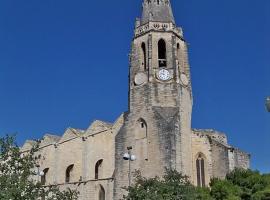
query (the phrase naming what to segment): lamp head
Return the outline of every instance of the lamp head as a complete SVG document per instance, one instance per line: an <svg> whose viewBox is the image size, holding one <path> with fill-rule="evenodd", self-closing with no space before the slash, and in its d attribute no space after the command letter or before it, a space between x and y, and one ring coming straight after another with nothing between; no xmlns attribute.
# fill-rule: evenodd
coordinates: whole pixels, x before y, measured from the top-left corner
<svg viewBox="0 0 270 200"><path fill-rule="evenodd" d="M125 160L129 160L130 158L130 154L126 153L123 155L123 159Z"/></svg>
<svg viewBox="0 0 270 200"><path fill-rule="evenodd" d="M42 171L41 171L37 174L40 176L44 176L45 173Z"/></svg>
<svg viewBox="0 0 270 200"><path fill-rule="evenodd" d="M131 161L135 161L136 160L136 156L135 155L131 155L130 159Z"/></svg>

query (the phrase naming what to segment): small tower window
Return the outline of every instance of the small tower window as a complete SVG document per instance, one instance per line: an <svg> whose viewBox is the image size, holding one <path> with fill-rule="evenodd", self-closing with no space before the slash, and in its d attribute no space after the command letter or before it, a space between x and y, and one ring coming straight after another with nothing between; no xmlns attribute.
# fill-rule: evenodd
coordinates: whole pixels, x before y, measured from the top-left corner
<svg viewBox="0 0 270 200"><path fill-rule="evenodd" d="M166 44L164 40L162 38L160 41L159 39L158 46L158 63L160 68L167 67L166 52Z"/></svg>
<svg viewBox="0 0 270 200"><path fill-rule="evenodd" d="M43 170L43 175L41 177L41 184L44 185L46 184L48 172L49 172L49 168L47 168Z"/></svg>
<svg viewBox="0 0 270 200"><path fill-rule="evenodd" d="M205 187L205 161L202 154L199 154L199 155L196 161L197 177L197 186L201 187Z"/></svg>
<svg viewBox="0 0 270 200"><path fill-rule="evenodd" d="M143 42L141 46L142 54L142 60L141 58L142 63L142 67L146 72L146 46L144 42Z"/></svg>
<svg viewBox="0 0 270 200"><path fill-rule="evenodd" d="M68 166L66 170L66 175L65 182L68 183L70 182L72 178L72 174L74 166L73 164L69 166Z"/></svg>
<svg viewBox="0 0 270 200"><path fill-rule="evenodd" d="M103 159L102 159L98 161L97 162L95 166L95 179L99 179L101 177L102 169Z"/></svg>
<svg viewBox="0 0 270 200"><path fill-rule="evenodd" d="M135 130L135 138L138 139L142 139L147 137L147 125L145 120L141 118L141 119L138 120L137 123L138 124Z"/></svg>

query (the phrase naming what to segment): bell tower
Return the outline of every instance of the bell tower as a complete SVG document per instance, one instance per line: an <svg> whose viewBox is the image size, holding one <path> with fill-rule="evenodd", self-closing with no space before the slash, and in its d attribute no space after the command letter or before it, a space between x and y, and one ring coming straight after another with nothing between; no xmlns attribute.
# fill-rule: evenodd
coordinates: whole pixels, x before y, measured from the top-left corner
<svg viewBox="0 0 270 200"><path fill-rule="evenodd" d="M176 27L171 5L169 0L144 0L143 5L143 10L141 19L136 19L135 32L130 57L130 93L129 102L130 110L142 103L142 106L148 104L154 106L162 106L166 107L175 106L179 106L179 99L176 92L170 89L166 89L163 87L173 86L177 86L182 88L186 88L191 96L190 74L188 61L187 48L186 43L183 37L183 33L181 28ZM142 94L141 89L143 85L149 85L151 91L160 93L153 98L147 99L151 102L142 102L143 99L136 100L136 94L141 94L141 96L148 96L152 94Z"/></svg>
<svg viewBox="0 0 270 200"><path fill-rule="evenodd" d="M120 189L128 184L129 163L121 158L126 151L127 147L132 147L132 152L138 159L131 163L131 171L139 170L146 177L151 177L163 175L165 168L175 169L184 174L192 177L191 135L192 93L187 49L187 45L183 35L182 29L176 26L173 14L170 0L144 0L141 18L136 20L134 36L132 43L130 55L129 78L129 110L125 115L124 124L116 137L116 150L114 194L115 199L120 199L124 191Z"/></svg>

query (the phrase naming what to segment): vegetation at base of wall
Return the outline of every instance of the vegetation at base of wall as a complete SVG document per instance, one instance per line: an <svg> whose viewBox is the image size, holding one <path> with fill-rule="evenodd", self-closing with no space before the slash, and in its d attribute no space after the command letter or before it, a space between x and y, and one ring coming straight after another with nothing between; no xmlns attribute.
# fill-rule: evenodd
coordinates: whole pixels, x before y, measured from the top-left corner
<svg viewBox="0 0 270 200"><path fill-rule="evenodd" d="M124 200L270 200L270 175L263 175L256 171L240 169L236 169L228 174L224 180L216 179L212 179L209 188L194 187L189 181L188 177L184 176L176 171L167 169L165 175L161 178L157 177L148 179L141 176L139 172L135 172L135 183L130 187L126 189L129 195L124 196Z"/></svg>
<svg viewBox="0 0 270 200"><path fill-rule="evenodd" d="M192 185L189 181L187 176L183 176L183 175L174 170L166 170L166 174L161 178L158 177L147 179L141 176L140 172L135 172L135 177L136 181L132 186L125 189L128 191L128 195L123 197L126 200L184 200L192 200L196 199L201 200L211 200L210 192L208 188L197 188Z"/></svg>
<svg viewBox="0 0 270 200"><path fill-rule="evenodd" d="M38 176L35 170L38 163L38 159L35 154L38 152L39 142L29 151L26 153L22 153L18 147L15 142L16 138L13 136L8 136L0 138L0 200L35 200L39 199L54 200L74 200L78 199L78 192L73 190L68 189L64 191L60 191L58 187L55 186L45 187L38 181L33 180L33 176L34 177Z"/></svg>

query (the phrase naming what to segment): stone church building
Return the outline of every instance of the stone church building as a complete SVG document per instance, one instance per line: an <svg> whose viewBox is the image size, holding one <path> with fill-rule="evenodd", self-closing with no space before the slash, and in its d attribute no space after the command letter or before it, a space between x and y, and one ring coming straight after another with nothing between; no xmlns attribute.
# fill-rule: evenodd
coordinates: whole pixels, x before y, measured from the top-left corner
<svg viewBox="0 0 270 200"><path fill-rule="evenodd" d="M86 130L67 128L62 137L48 134L43 137L40 148L40 170L44 171L44 176L39 177L44 185L58 185L63 188L77 189L80 193L80 200L120 200L125 192L122 187L129 185L129 173L139 169L144 177L162 176L166 168L175 169L190 177L192 184L200 186L208 186L211 177L224 178L229 171L235 168L249 168L249 154L229 145L225 134L214 130L201 130L192 128L191 123L193 100L190 69L189 65L187 43L184 38L182 29L176 26L170 0L144 0L141 18L136 20L134 35L131 46L129 72L129 111L122 113L114 123L95 120ZM136 160L132 161L123 159L124 154L128 152L127 147L131 154L136 156ZM26 151L35 143L27 140L21 150Z"/></svg>

